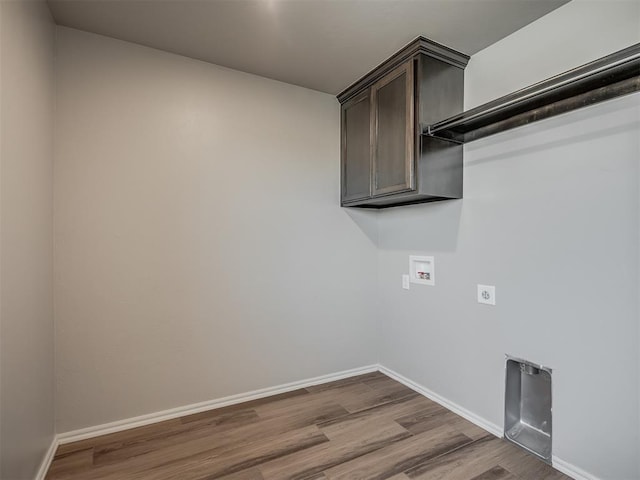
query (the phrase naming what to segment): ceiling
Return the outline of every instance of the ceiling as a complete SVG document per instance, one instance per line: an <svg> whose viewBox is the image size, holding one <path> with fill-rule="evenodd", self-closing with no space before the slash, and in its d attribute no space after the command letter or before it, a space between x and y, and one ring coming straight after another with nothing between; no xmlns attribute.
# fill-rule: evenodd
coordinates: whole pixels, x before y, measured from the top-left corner
<svg viewBox="0 0 640 480"><path fill-rule="evenodd" d="M569 0L48 0L55 20L59 24L124 40L324 92L335 94L348 86L419 35L426 37L467 54L472 55L562 5Z"/></svg>

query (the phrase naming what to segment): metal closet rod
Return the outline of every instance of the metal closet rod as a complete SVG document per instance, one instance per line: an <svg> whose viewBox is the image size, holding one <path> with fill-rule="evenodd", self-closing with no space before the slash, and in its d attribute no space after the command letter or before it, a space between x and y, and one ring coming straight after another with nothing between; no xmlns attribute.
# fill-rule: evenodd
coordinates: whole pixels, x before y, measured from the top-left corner
<svg viewBox="0 0 640 480"><path fill-rule="evenodd" d="M464 143L535 121L640 90L640 43L622 50L487 103L424 128L422 133L459 143Z"/></svg>

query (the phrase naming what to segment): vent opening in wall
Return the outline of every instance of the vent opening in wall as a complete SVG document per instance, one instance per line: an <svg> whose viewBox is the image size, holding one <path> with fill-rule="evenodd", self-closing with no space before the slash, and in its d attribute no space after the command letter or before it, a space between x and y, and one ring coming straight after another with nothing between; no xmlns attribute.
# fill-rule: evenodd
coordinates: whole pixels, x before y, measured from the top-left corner
<svg viewBox="0 0 640 480"><path fill-rule="evenodd" d="M552 370L548 368L523 360L507 356L506 365L505 428L504 435L506 439L551 464L552 456L552 392L551 388Z"/></svg>

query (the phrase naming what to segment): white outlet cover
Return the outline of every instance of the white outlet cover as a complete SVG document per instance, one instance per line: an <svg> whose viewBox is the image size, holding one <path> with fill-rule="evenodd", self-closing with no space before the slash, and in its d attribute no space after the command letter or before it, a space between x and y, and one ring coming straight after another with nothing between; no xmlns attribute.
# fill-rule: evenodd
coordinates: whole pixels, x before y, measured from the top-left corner
<svg viewBox="0 0 640 480"><path fill-rule="evenodd" d="M409 275L405 274L404 274L402 276L402 288L408 290L410 289L410 280Z"/></svg>
<svg viewBox="0 0 640 480"><path fill-rule="evenodd" d="M496 296L496 290L495 286L486 285L482 285L478 284L477 287L477 299L478 303L490 305L496 305L495 294Z"/></svg>
<svg viewBox="0 0 640 480"><path fill-rule="evenodd" d="M409 262L410 281L411 283L427 285L435 285L435 261L433 256L418 256L410 255Z"/></svg>

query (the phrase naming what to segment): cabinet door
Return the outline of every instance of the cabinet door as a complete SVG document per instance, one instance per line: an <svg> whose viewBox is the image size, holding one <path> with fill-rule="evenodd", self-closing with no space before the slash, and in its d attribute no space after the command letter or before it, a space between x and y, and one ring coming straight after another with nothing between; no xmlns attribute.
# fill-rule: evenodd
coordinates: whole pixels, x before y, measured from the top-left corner
<svg viewBox="0 0 640 480"><path fill-rule="evenodd" d="M371 194L371 117L370 90L368 89L342 105L341 111L342 115L342 150L341 154L342 164L342 202L345 203L370 198Z"/></svg>
<svg viewBox="0 0 640 480"><path fill-rule="evenodd" d="M415 190L414 133L414 86L413 59L392 71L371 87L372 91L373 126L373 197L377 196Z"/></svg>

